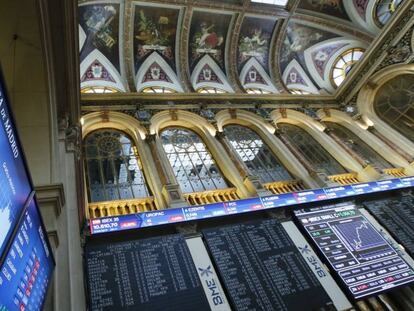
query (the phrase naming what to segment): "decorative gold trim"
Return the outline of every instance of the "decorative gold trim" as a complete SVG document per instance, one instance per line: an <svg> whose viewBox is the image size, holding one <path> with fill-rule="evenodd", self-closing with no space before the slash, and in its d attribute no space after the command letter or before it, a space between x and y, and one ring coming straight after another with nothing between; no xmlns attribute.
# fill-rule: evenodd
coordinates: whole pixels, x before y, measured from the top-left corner
<svg viewBox="0 0 414 311"><path fill-rule="evenodd" d="M383 169L383 173L387 175L389 175L397 178L402 177L406 177L407 175L404 168L389 168L387 169Z"/></svg>
<svg viewBox="0 0 414 311"><path fill-rule="evenodd" d="M219 189L208 191L196 192L184 194L185 198L190 205L200 205L214 203L224 202L229 201L241 199L240 198L237 193L237 188L227 188L225 189Z"/></svg>
<svg viewBox="0 0 414 311"><path fill-rule="evenodd" d="M147 197L145 198L139 198L128 200L119 200L100 202L89 203L88 206L90 219L111 216L125 215L156 210L156 206L153 197Z"/></svg>
<svg viewBox="0 0 414 311"><path fill-rule="evenodd" d="M341 174L328 176L329 180L330 180L339 184L344 185L355 184L360 182L357 176L357 173L344 173L346 174Z"/></svg>
<svg viewBox="0 0 414 311"><path fill-rule="evenodd" d="M280 181L263 184L264 188L270 191L274 194L279 194L292 192L304 190L306 188L301 180L291 180L289 181Z"/></svg>

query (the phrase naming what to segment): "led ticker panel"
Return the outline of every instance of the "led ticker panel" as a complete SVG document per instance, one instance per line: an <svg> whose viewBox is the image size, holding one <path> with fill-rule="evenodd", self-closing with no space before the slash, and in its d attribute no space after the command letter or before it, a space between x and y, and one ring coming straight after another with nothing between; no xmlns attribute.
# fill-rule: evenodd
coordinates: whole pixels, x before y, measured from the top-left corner
<svg viewBox="0 0 414 311"><path fill-rule="evenodd" d="M364 203L364 205L368 210L393 236L399 243L401 243L410 255L414 257L414 197L410 195L406 195L398 198L375 201Z"/></svg>
<svg viewBox="0 0 414 311"><path fill-rule="evenodd" d="M4 84L0 75L0 258L5 250L6 245L22 213L25 204L32 190L30 181L27 174L25 164L13 122L8 105L7 98L5 94Z"/></svg>
<svg viewBox="0 0 414 311"><path fill-rule="evenodd" d="M47 241L48 237L40 221L40 216L34 201L32 201L25 213L16 235L6 256L0 271L0 310L41 310L50 280L54 265L51 252Z"/></svg>
<svg viewBox="0 0 414 311"><path fill-rule="evenodd" d="M277 220L256 221L205 230L202 232L206 241L209 250L222 278L223 284L227 291L233 310L303 310L305 301L307 310L316 310L332 302L296 247L286 232Z"/></svg>
<svg viewBox="0 0 414 311"><path fill-rule="evenodd" d="M182 235L177 234L159 237L111 244L86 246L86 265L89 296L89 310L95 311L122 310L151 310L210 311L209 305L186 243Z"/></svg>
<svg viewBox="0 0 414 311"><path fill-rule="evenodd" d="M414 271L386 239L354 205L345 205L334 207L318 208L307 210L294 211L298 221L326 259L353 298L357 299L367 296L378 294L385 290L414 281Z"/></svg>

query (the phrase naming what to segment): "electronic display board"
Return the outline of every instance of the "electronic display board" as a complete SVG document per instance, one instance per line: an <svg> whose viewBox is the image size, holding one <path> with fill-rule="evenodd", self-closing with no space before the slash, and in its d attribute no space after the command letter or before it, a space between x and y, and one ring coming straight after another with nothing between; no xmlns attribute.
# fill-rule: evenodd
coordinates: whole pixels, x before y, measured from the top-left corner
<svg viewBox="0 0 414 311"><path fill-rule="evenodd" d="M209 305L186 243L182 235L176 234L166 236L101 245L87 245L85 254L89 299L89 307L91 311L124 310L162 310L199 311L210 310Z"/></svg>
<svg viewBox="0 0 414 311"><path fill-rule="evenodd" d="M364 205L373 216L386 228L399 243L401 243L410 255L414 257L414 197L410 195L406 195L398 198L387 199L369 202L365 202Z"/></svg>
<svg viewBox="0 0 414 311"><path fill-rule="evenodd" d="M309 310L315 310L332 303L329 297L307 264L297 248L281 225L277 220L256 221L237 224L229 226L207 229L202 231L208 248L222 278L223 284L227 291L233 310L303 310L304 301Z"/></svg>
<svg viewBox="0 0 414 311"><path fill-rule="evenodd" d="M48 287L54 266L52 254L47 241L48 237L40 220L40 216L35 201L31 201L23 217L10 248L0 269L0 310L41 310Z"/></svg>
<svg viewBox="0 0 414 311"><path fill-rule="evenodd" d="M300 224L333 269L351 296L356 299L381 293L385 290L414 281L414 271L387 240L359 210L352 203L347 205L300 210L294 212Z"/></svg>
<svg viewBox="0 0 414 311"><path fill-rule="evenodd" d="M373 182L348 185L319 189L314 189L297 192L273 195L257 198L252 198L234 201L196 206L171 209L160 211L145 212L136 214L105 217L90 220L90 228L91 234L99 234L154 226L223 216L228 215L232 215L267 209L285 207L313 202L320 202L326 200L366 194L414 186L414 177L406 177L399 179L390 179Z"/></svg>
<svg viewBox="0 0 414 311"><path fill-rule="evenodd" d="M0 168L0 257L4 253L7 242L10 238L14 229L18 222L23 211L26 202L32 190L31 183L26 170L24 158L15 127L13 123L13 119L10 113L9 104L6 95L5 85L0 74Z"/></svg>

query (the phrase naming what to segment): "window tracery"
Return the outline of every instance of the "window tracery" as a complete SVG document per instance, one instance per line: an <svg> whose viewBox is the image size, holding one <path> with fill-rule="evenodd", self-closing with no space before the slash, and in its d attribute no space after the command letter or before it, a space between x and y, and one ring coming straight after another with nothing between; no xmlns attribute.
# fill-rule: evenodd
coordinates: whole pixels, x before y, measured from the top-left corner
<svg viewBox="0 0 414 311"><path fill-rule="evenodd" d="M335 86L338 87L341 85L353 67L366 51L360 48L353 48L344 52L338 57L334 63L331 73L331 78Z"/></svg>

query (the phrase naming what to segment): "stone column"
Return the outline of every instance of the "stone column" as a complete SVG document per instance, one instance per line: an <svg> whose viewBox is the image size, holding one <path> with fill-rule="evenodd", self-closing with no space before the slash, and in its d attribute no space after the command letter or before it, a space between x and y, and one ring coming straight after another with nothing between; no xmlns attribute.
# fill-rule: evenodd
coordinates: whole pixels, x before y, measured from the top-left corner
<svg viewBox="0 0 414 311"><path fill-rule="evenodd" d="M159 138L156 134L146 136L146 140L150 148L152 157L153 157L156 167L159 176L162 184L162 192L165 199L169 207L172 208L186 206L188 205L184 198L179 185L176 179L173 171L164 150L161 142Z"/></svg>

